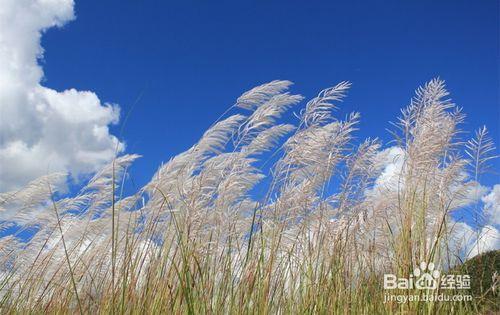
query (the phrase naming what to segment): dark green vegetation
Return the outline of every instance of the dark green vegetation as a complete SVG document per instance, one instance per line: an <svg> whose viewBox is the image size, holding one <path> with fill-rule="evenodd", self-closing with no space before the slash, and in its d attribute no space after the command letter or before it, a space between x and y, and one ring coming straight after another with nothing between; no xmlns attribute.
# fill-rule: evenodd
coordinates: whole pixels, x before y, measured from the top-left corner
<svg viewBox="0 0 500 315"><path fill-rule="evenodd" d="M463 264L454 268L452 273L463 274L467 274L471 276L471 293L481 307L492 312L500 312L500 250L490 251L474 257L468 260Z"/></svg>

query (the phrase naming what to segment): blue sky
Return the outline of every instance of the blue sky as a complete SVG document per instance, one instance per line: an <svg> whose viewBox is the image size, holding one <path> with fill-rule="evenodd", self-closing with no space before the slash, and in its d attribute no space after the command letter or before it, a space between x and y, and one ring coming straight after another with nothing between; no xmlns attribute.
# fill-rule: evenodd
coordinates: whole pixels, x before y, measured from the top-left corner
<svg viewBox="0 0 500 315"><path fill-rule="evenodd" d="M57 90L72 88L95 91L102 101L117 103L122 107L122 118L137 98L142 94L125 127L123 136L128 151L142 154L132 173L138 183L144 183L152 174L159 163L191 146L211 123L232 104L239 94L256 85L275 79L286 79L296 82L292 90L309 98L322 89L343 80L350 80L354 84L339 114L343 115L354 110L362 113L360 137L375 136L388 139L389 121L394 121L401 107L407 105L415 87L436 76L445 79L454 101L463 107L468 116L465 129L472 130L486 123L495 141L499 143L498 57L499 35L498 2L493 0L477 1L310 1L162 1L86 1L77 2L75 8L77 18L60 29L52 29L43 37L45 84Z"/></svg>
<svg viewBox="0 0 500 315"><path fill-rule="evenodd" d="M127 152L143 154L143 158L135 164L131 174L138 185L145 183L161 162L191 146L217 117L228 108L241 93L254 86L275 79L287 79L296 83L291 91L311 98L320 90L343 80L350 80L354 84L339 114L343 115L354 110L362 113L360 139L369 136L389 139L389 121L394 121L401 108L407 105L415 87L436 76L445 79L454 101L463 107L468 116L464 129L473 130L486 123L496 143L500 143L499 84L499 2L494 0L474 1L192 1L85 1L76 1L75 10L77 18L60 29L51 29L43 36L45 85L57 90L72 88L94 91L102 101L120 104L123 119L138 96L142 95L125 126L122 138L127 143ZM498 182L498 178L490 177L488 183ZM111 130L116 136L119 125Z"/></svg>

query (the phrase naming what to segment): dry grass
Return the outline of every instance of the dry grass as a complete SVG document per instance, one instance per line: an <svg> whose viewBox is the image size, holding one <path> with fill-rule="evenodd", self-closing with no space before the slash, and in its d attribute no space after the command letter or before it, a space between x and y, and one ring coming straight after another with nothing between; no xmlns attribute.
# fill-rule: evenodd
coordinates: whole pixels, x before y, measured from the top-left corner
<svg viewBox="0 0 500 315"><path fill-rule="evenodd" d="M0 306L3 313L209 314L325 313L329 314L452 313L461 314L481 312L477 302L385 303L381 277L385 271L407 277L420 261L433 262L442 268L456 264L458 249L462 248L451 213L458 209L477 207L468 199L494 149L484 129L468 144L461 140L459 125L464 117L448 99L443 81L433 80L420 88L397 122L393 147L383 150L380 141L371 138L357 144L354 136L360 116L354 112L341 121L332 114L350 86L346 81L323 91L298 111L299 125L281 124L280 117L301 102L302 96L287 93L290 81L274 81L255 88L242 95L230 110L239 112L215 123L193 147L162 165L149 183L132 196L123 197L122 189L128 168L138 155L120 156L92 178L76 197L55 200L57 183L64 175L52 175L36 180L22 190L0 195L0 208L25 229L35 228L37 232L27 244L13 236L0 239L0 257L2 268ZM256 185L267 188L261 197L256 191ZM417 289L402 294L422 294Z"/></svg>

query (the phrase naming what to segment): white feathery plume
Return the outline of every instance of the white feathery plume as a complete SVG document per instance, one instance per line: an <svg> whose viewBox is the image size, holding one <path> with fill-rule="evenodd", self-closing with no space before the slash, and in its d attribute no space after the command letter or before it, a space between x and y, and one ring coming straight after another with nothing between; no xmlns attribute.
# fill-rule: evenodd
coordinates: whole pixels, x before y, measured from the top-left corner
<svg viewBox="0 0 500 315"><path fill-rule="evenodd" d="M249 155L256 155L267 151L275 147L278 143L280 138L281 138L295 129L295 126L288 124L281 124L269 128L260 132L248 145L242 148L242 152L243 152Z"/></svg>
<svg viewBox="0 0 500 315"><path fill-rule="evenodd" d="M198 143L198 144L193 147L193 150L199 154L204 154L213 153L217 154L224 150L229 140L236 130L240 125L245 118L245 116L237 114L219 122L212 127L205 133Z"/></svg>
<svg viewBox="0 0 500 315"><path fill-rule="evenodd" d="M307 103L305 110L302 115L302 120L306 126L319 125L325 123L331 119L331 111L335 109L335 105L331 102L336 101L341 101L345 96L348 89L349 89L351 85L348 81L344 81L332 87L323 90L314 98Z"/></svg>
<svg viewBox="0 0 500 315"><path fill-rule="evenodd" d="M499 156L494 154L496 149L492 139L491 138L488 133L486 126L484 126L477 130L474 138L470 139L466 144L466 149L465 151L469 158L468 164L472 167L477 181L478 177L482 174L487 172L491 168L488 164L490 160L497 158Z"/></svg>
<svg viewBox="0 0 500 315"><path fill-rule="evenodd" d="M304 98L299 95L291 95L287 93L276 95L256 109L244 124L239 128L238 135L237 144L246 144L261 131L275 124L277 119L281 117L288 109L297 104Z"/></svg>
<svg viewBox="0 0 500 315"><path fill-rule="evenodd" d="M7 210L15 205L18 211L22 211L22 209L38 205L50 199L51 193L55 193L62 187L62 183L66 178L66 173L54 173L40 177L32 181L22 188L16 191L0 193L0 213Z"/></svg>
<svg viewBox="0 0 500 315"><path fill-rule="evenodd" d="M237 99L236 104L237 107L249 110L254 110L262 104L270 99L274 96L287 90L289 86L293 84L291 81L283 80L276 80L269 82L253 88L243 94Z"/></svg>
<svg viewBox="0 0 500 315"><path fill-rule="evenodd" d="M333 122L323 126L312 126L302 130L289 138L284 145L285 153L280 169L286 173L292 181L299 182L305 179L315 178L320 181L317 183L317 187L329 178L334 167L342 158L347 145L352 138L351 134L359 120L359 113L352 113L346 122Z"/></svg>

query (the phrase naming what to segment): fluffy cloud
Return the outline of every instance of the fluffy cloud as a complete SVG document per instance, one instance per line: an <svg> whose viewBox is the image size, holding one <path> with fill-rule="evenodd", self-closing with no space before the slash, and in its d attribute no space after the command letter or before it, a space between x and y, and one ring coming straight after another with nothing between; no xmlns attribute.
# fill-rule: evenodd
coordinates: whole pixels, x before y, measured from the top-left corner
<svg viewBox="0 0 500 315"><path fill-rule="evenodd" d="M500 184L496 184L493 188L490 193L482 198L482 200L485 204L484 209L484 213L486 217L490 223L496 225L500 225Z"/></svg>
<svg viewBox="0 0 500 315"><path fill-rule="evenodd" d="M500 223L500 185L496 185L490 193L490 187L481 185L480 183L470 179L466 173L461 173L463 183L448 187L455 195L450 208L462 208L481 201L485 204L485 213L495 225ZM402 174L406 156L406 154L403 149L397 146L393 146L380 151L375 158L375 163L380 171L380 175L376 178L373 188L368 190L365 194L375 196L398 191L398 189L403 189L405 184ZM491 220L496 217L496 221Z"/></svg>
<svg viewBox="0 0 500 315"><path fill-rule="evenodd" d="M93 172L114 156L117 147L120 152L124 145L109 133L108 126L119 121L119 108L115 105L103 104L93 92L71 89L59 92L41 85L43 78L43 71L38 62L43 56L43 49L40 44L40 39L44 31L52 27L60 27L74 18L73 0L3 0L0 6L0 70L0 192L18 188L33 179L51 172L69 172L74 177Z"/></svg>
<svg viewBox="0 0 500 315"><path fill-rule="evenodd" d="M500 249L500 232L494 227L490 225L487 225L479 229L474 229L465 222L454 222L453 224L452 233L454 241L452 246L456 247L458 251L463 251L464 258L471 258L479 254L492 250Z"/></svg>
<svg viewBox="0 0 500 315"><path fill-rule="evenodd" d="M400 147L394 146L381 151L377 154L375 163L381 172L377 179L376 178L374 188L367 191L367 195L378 195L388 191L397 191L398 187L402 188L404 184L401 177L401 174L404 163L405 153Z"/></svg>
<svg viewBox="0 0 500 315"><path fill-rule="evenodd" d="M487 225L482 228L477 235L474 241L468 257L473 257L479 254L487 251L499 249L500 247L500 233L494 226Z"/></svg>
<svg viewBox="0 0 500 315"><path fill-rule="evenodd" d="M451 246L461 253L462 258L470 258L487 251L491 250L500 249L500 232L498 228L500 224L500 183L491 188L474 181L467 181L468 177L464 172L462 180L465 181L459 185L450 187L450 191L457 192L451 208L465 208L478 203L482 202L481 206L482 212L486 220L483 225L473 227L465 222L452 221L452 233ZM397 146L393 146L381 151L376 158L376 163L381 172L375 181L374 187L365 193L377 200L385 200L388 193L397 192L398 188L404 188L404 181L401 175L406 157L404 151Z"/></svg>
<svg viewBox="0 0 500 315"><path fill-rule="evenodd" d="M470 258L487 251L500 249L500 231L497 229L500 224L500 184L495 184L491 190L479 185L478 191L475 195L483 202L483 210L482 212L486 220L487 224L481 227L473 228L464 222L455 222L452 230L457 248L463 249L467 258Z"/></svg>

